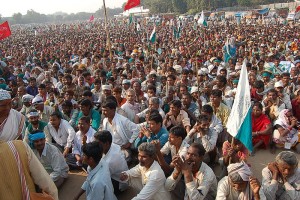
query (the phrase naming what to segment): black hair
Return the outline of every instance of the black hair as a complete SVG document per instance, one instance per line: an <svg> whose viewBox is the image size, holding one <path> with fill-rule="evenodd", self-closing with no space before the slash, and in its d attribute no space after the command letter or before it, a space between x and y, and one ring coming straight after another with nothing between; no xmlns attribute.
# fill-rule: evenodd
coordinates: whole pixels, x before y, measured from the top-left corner
<svg viewBox="0 0 300 200"><path fill-rule="evenodd" d="M211 95L213 96L222 97L222 91L218 89L214 89L213 91L212 89Z"/></svg>
<svg viewBox="0 0 300 200"><path fill-rule="evenodd" d="M147 88L147 92L149 90L153 90L155 94L156 92L156 87L153 85L149 85Z"/></svg>
<svg viewBox="0 0 300 200"><path fill-rule="evenodd" d="M193 143L189 146L191 147L199 149L198 150L198 155L202 157L205 155L206 151L201 143Z"/></svg>
<svg viewBox="0 0 300 200"><path fill-rule="evenodd" d="M179 137L183 138L181 139L184 140L187 134L185 128L184 128L180 126L174 126L176 127L172 127L169 132L169 133L174 135L178 137Z"/></svg>
<svg viewBox="0 0 300 200"><path fill-rule="evenodd" d="M163 120L161 115L159 114L150 114L149 119L147 120L152 121L153 121L157 123L161 123L161 126L163 121Z"/></svg>
<svg viewBox="0 0 300 200"><path fill-rule="evenodd" d="M256 89L263 88L264 88L264 82L260 80L256 80L258 81L255 81L254 86Z"/></svg>
<svg viewBox="0 0 300 200"><path fill-rule="evenodd" d="M253 107L256 106L261 110L263 110L263 107L261 103L257 101L258 102L254 102Z"/></svg>
<svg viewBox="0 0 300 200"><path fill-rule="evenodd" d="M202 107L202 112L208 113L211 114L213 113L213 109L212 106L211 106L207 104Z"/></svg>
<svg viewBox="0 0 300 200"><path fill-rule="evenodd" d="M173 100L168 104L173 105L178 108L179 108L180 110L182 105L180 100Z"/></svg>
<svg viewBox="0 0 300 200"><path fill-rule="evenodd" d="M88 106L92 107L93 106L92 102L88 99L83 99L80 103L81 106Z"/></svg>
<svg viewBox="0 0 300 200"><path fill-rule="evenodd" d="M55 116L59 119L63 118L62 117L60 113L61 112L56 111L52 113L51 112L50 117L54 117Z"/></svg>
<svg viewBox="0 0 300 200"><path fill-rule="evenodd" d="M81 120L86 122L86 123L90 124L91 118L87 116L83 116L78 120L80 121Z"/></svg>
<svg viewBox="0 0 300 200"><path fill-rule="evenodd" d="M40 84L38 87L38 88L45 89L46 87L46 85L44 84Z"/></svg>
<svg viewBox="0 0 300 200"><path fill-rule="evenodd" d="M222 83L224 84L222 85L226 85L227 81L226 77L224 76L219 75L219 77L218 75L216 79Z"/></svg>
<svg viewBox="0 0 300 200"><path fill-rule="evenodd" d="M103 143L107 143L107 142L111 144L112 142L112 136L110 132L106 130L102 130L104 131L99 131L94 134L94 138L97 140L101 141Z"/></svg>
<svg viewBox="0 0 300 200"><path fill-rule="evenodd" d="M117 106L116 102L112 101L113 100L109 100L105 99L107 100L102 104L102 108L107 108L115 110L117 107Z"/></svg>
<svg viewBox="0 0 300 200"><path fill-rule="evenodd" d="M87 90L85 90L82 95L82 96L87 97L92 97L93 95L93 93L91 91Z"/></svg>
<svg viewBox="0 0 300 200"><path fill-rule="evenodd" d="M73 103L69 100L65 100L62 104L62 106L72 107L73 105Z"/></svg>
<svg viewBox="0 0 300 200"><path fill-rule="evenodd" d="M198 118L198 122L200 122L200 123L205 121L209 121L209 119L207 115L201 114Z"/></svg>
<svg viewBox="0 0 300 200"><path fill-rule="evenodd" d="M82 151L84 155L85 154L88 158L92 157L95 163L99 163L102 157L103 152L103 148L102 147L98 142L94 141L93 142L84 144L82 147Z"/></svg>

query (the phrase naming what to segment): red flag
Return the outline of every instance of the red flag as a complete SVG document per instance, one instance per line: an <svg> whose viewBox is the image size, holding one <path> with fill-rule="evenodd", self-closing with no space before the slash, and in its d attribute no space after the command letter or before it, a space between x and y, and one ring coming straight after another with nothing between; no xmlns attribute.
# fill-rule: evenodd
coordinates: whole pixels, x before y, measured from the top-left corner
<svg viewBox="0 0 300 200"><path fill-rule="evenodd" d="M4 23L0 25L0 40L4 39L5 38L10 36L11 35L11 31L8 23L7 21L5 22Z"/></svg>
<svg viewBox="0 0 300 200"><path fill-rule="evenodd" d="M296 9L295 13L299 12L300 11L300 7L299 5Z"/></svg>
<svg viewBox="0 0 300 200"><path fill-rule="evenodd" d="M89 22L92 22L94 20L94 16L92 15L89 20Z"/></svg>
<svg viewBox="0 0 300 200"><path fill-rule="evenodd" d="M139 5L140 5L140 0L128 0L125 6L124 7L124 11L128 10Z"/></svg>

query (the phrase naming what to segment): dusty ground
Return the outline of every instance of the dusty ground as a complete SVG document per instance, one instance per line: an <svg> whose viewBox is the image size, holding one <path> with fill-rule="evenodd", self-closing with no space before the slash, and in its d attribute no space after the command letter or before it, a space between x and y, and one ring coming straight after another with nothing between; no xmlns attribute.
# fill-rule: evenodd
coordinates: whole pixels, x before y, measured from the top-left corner
<svg viewBox="0 0 300 200"><path fill-rule="evenodd" d="M81 172L72 172L74 173L70 173L70 175L68 179L64 184L59 190L59 199L62 200L71 200L75 196L77 192L80 188L85 179L85 173ZM269 152L269 150L259 150L254 157L250 157L249 162L251 165L252 170L255 176L260 180L261 180L261 173L262 169L266 166L267 163L274 161L275 156L281 151L277 150L276 154L274 155ZM128 200L132 199L135 195L132 189L124 192L125 193L118 197L119 200ZM215 170L217 177L220 170L220 168L218 165L215 169ZM86 200L85 195L81 195L83 196L79 199L82 200ZM300 155L297 155L298 159L300 160ZM299 162L299 166L300 168L300 164Z"/></svg>

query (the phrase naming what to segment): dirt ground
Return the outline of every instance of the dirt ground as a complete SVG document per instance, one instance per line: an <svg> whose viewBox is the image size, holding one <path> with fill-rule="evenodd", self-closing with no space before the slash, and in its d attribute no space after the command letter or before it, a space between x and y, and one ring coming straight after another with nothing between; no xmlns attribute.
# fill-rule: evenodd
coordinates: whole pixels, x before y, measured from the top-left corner
<svg viewBox="0 0 300 200"><path fill-rule="evenodd" d="M59 190L59 199L62 200L71 200L75 196L77 192L80 188L85 179L86 175L84 172L71 172L69 176L69 177L64 184ZM274 155L269 152L269 150L259 150L254 157L250 157L249 162L251 165L252 170L255 176L260 180L261 180L261 173L262 169L266 166L267 163L274 161L275 157L280 151L278 149ZM117 197L120 200L128 200L132 199L135 195L134 190L130 189L126 191L121 195ZM216 166L214 170L217 176L220 171L220 167ZM82 195L80 199L81 200L86 200L85 195ZM300 155L298 155L298 160L300 160ZM300 168L300 164L299 162L299 166Z"/></svg>

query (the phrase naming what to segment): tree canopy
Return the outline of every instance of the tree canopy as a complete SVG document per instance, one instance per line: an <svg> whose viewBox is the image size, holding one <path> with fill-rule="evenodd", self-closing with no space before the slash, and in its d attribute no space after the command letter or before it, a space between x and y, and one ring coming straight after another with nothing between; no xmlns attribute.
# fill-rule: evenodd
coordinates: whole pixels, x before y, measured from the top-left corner
<svg viewBox="0 0 300 200"><path fill-rule="evenodd" d="M162 13L173 12L182 14L186 13L193 14L201 11L202 10L214 10L218 8L226 7L241 6L243 7L248 6L255 6L264 4L279 3L287 2L287 0L142 0L142 5L151 10L149 11L154 14L158 13Z"/></svg>

